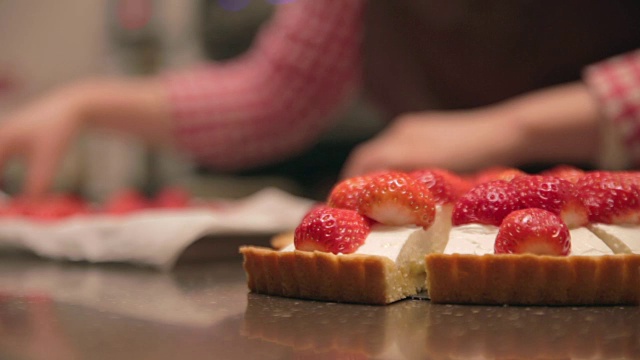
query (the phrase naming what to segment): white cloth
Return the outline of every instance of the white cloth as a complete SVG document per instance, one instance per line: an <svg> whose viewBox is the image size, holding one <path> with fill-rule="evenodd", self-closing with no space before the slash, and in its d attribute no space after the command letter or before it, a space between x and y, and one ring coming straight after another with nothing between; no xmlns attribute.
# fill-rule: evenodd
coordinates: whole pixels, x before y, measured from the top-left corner
<svg viewBox="0 0 640 360"><path fill-rule="evenodd" d="M125 262L145 265L162 269L170 269L185 249L194 242L206 236L217 235L257 235L272 234L293 229L312 205L313 201L293 196L274 188L267 188L239 201L229 202L219 208L198 208L179 210L147 210L125 216L105 215L78 216L54 222L39 222L26 219L0 218L0 248L28 250L42 257L65 260L96 262Z"/></svg>

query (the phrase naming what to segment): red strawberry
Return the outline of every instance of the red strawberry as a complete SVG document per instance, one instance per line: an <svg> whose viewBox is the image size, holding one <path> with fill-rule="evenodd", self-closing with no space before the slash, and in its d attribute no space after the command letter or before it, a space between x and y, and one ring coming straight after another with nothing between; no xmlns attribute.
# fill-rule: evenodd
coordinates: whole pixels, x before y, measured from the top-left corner
<svg viewBox="0 0 640 360"><path fill-rule="evenodd" d="M513 187L509 186L509 182L502 180L497 180L477 185L459 199L455 204L452 216L452 222L454 226L472 223L476 223L499 226L505 216L518 208L517 198Z"/></svg>
<svg viewBox="0 0 640 360"><path fill-rule="evenodd" d="M622 224L640 224L640 176L635 173L597 171L599 172L590 172L580 178L576 184L576 188L589 212L589 221L595 223Z"/></svg>
<svg viewBox="0 0 640 360"><path fill-rule="evenodd" d="M189 192L182 188L178 187L166 187L156 194L153 200L153 206L160 208L167 208L176 209L185 208L189 206L191 198Z"/></svg>
<svg viewBox="0 0 640 360"><path fill-rule="evenodd" d="M109 198L104 207L104 211L111 214L121 215L143 210L149 208L150 204L147 198L137 190L133 189L124 189L115 193Z"/></svg>
<svg viewBox="0 0 640 360"><path fill-rule="evenodd" d="M294 242L296 250L307 251L317 251L347 254L352 253L358 249L364 242L370 231L371 225L371 221L353 210L333 208L325 206L318 206L308 213L294 232Z"/></svg>
<svg viewBox="0 0 640 360"><path fill-rule="evenodd" d="M588 210L581 199L574 184L566 180L552 176L532 175L515 177L508 185L513 187L517 196L519 209L534 208L544 209L560 216L569 227L573 228L586 225L589 219L588 214Z"/></svg>
<svg viewBox="0 0 640 360"><path fill-rule="evenodd" d="M486 183L491 181L500 180L510 181L516 177L520 176L527 175L526 173L518 169L514 168L496 166L488 168L477 173L473 177L473 183L478 184Z"/></svg>
<svg viewBox="0 0 640 360"><path fill-rule="evenodd" d="M56 220L66 218L71 216L90 213L89 205L81 199L72 195L62 194L53 194L37 199L17 199L13 206L20 211L23 215L39 220Z"/></svg>
<svg viewBox="0 0 640 360"><path fill-rule="evenodd" d="M409 175L427 187L433 196L436 203L441 204L453 203L454 202L471 188L471 183L454 173L443 169L424 169L411 172Z"/></svg>
<svg viewBox="0 0 640 360"><path fill-rule="evenodd" d="M572 183L577 183L578 179L585 175L585 172L582 170L571 166L565 165L560 165L544 171L539 174L541 175L550 176L554 176L568 181Z"/></svg>
<svg viewBox="0 0 640 360"><path fill-rule="evenodd" d="M399 172L388 172L370 176L360 195L360 201L358 205L358 212L383 224L399 226L406 225L417 225L426 229L433 223L435 216L435 202L428 188L411 177L407 174Z"/></svg>
<svg viewBox="0 0 640 360"><path fill-rule="evenodd" d="M497 254L518 254L529 253L543 255L561 255L565 256L569 254L571 249L570 233L567 226L559 217L552 213L542 209L530 208L515 211L508 215L503 221L501 225L495 242L494 251Z"/></svg>
<svg viewBox="0 0 640 360"><path fill-rule="evenodd" d="M358 176L344 180L335 185L328 197L327 204L331 207L357 210L363 190L369 179L369 176Z"/></svg>

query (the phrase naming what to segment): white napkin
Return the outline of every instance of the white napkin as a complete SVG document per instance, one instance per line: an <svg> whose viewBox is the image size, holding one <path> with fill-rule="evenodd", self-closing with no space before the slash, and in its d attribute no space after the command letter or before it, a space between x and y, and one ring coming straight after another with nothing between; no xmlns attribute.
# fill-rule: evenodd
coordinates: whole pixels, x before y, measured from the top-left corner
<svg viewBox="0 0 640 360"><path fill-rule="evenodd" d="M54 222L45 222L11 218L0 218L0 247L11 249L25 249L43 257L66 260L96 262L127 262L145 265L167 270L173 266L181 254L189 245L206 236L215 235L249 235L272 234L293 229L312 205L314 201L297 197L274 188L266 188L242 200L228 203L219 209L147 210L125 216L107 215L96 215L78 216Z"/></svg>

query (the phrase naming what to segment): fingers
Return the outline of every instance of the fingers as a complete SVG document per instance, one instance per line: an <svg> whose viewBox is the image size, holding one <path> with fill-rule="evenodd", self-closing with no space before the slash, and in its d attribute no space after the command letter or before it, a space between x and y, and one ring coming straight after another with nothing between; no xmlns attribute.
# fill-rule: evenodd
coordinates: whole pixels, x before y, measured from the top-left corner
<svg viewBox="0 0 640 360"><path fill-rule="evenodd" d="M52 188L56 173L64 151L64 142L44 141L33 145L27 159L27 167L26 178L24 183L23 194L29 197L39 197L43 195Z"/></svg>
<svg viewBox="0 0 640 360"><path fill-rule="evenodd" d="M3 176L7 168L10 161L20 153L20 143L17 136L14 131L10 128L5 128L0 130L0 186L4 186Z"/></svg>

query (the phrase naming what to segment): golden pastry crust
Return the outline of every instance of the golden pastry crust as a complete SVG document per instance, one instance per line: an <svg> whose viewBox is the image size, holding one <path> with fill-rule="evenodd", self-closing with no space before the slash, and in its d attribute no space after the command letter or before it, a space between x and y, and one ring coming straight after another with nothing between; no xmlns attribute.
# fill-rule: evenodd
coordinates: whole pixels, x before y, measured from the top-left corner
<svg viewBox="0 0 640 360"><path fill-rule="evenodd" d="M629 304L638 305L640 301L640 255L576 256L560 257L532 255L499 255L431 254L426 256L427 281L426 286L432 302L437 303L540 305L614 305Z"/></svg>
<svg viewBox="0 0 640 360"><path fill-rule="evenodd" d="M392 260L379 256L353 254L347 255L336 255L324 252L280 251L258 247L246 246L239 248L244 257L244 268L247 274L249 288L252 292L264 294L316 300L384 305L415 294L423 289L425 276L419 274L409 275L401 272Z"/></svg>

